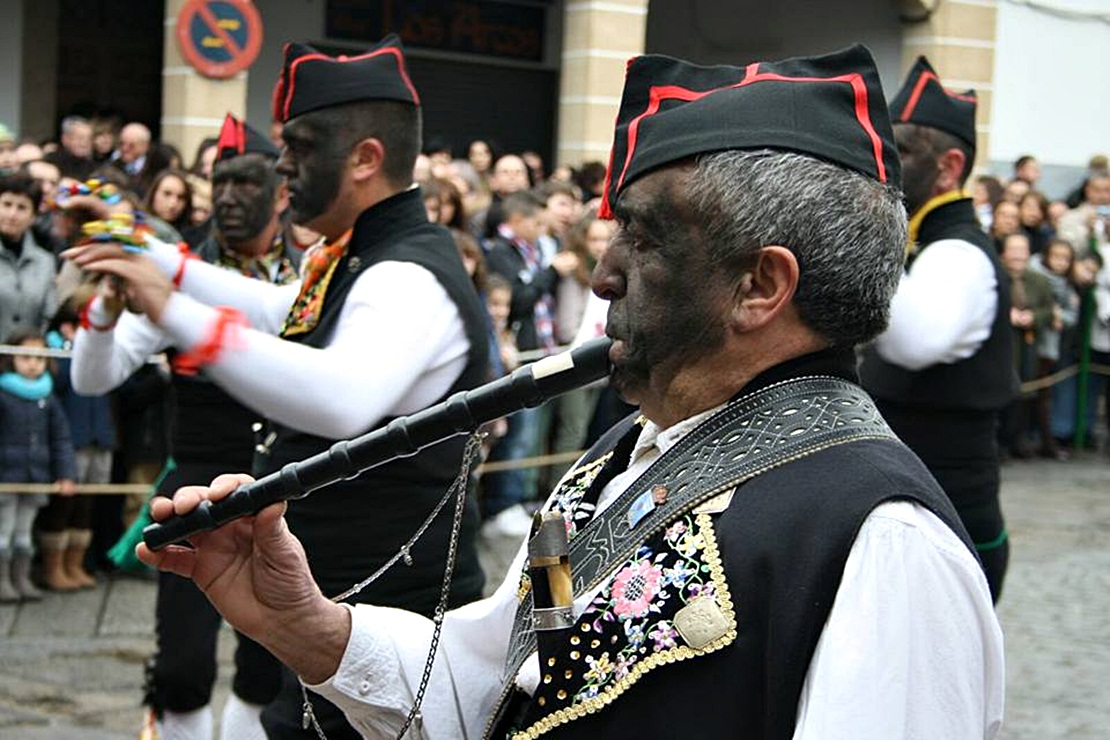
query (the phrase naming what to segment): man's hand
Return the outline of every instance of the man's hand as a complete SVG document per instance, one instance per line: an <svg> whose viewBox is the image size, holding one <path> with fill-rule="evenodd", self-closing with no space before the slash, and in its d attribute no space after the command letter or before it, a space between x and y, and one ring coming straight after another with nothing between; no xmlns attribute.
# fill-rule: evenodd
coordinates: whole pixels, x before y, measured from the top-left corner
<svg viewBox="0 0 1110 740"><path fill-rule="evenodd" d="M58 492L63 497L70 497L76 495L76 485L74 481L70 479L61 479L57 481Z"/></svg>
<svg viewBox="0 0 1110 740"><path fill-rule="evenodd" d="M156 553L140 542L135 551L140 560L152 566L193 580L230 624L263 645L309 683L321 683L336 672L350 634L350 616L347 609L325 598L312 578L301 543L290 533L283 517L285 503L269 506L254 516L238 519L214 531L200 534L188 540L192 548L172 545ZM150 505L155 522L191 512L204 500L219 501L252 478L245 475L221 475L209 487L189 486L178 490L172 500L157 496Z"/></svg>
<svg viewBox="0 0 1110 740"><path fill-rule="evenodd" d="M111 243L96 243L67 250L62 254L83 270L119 278L125 283L124 289L129 305L144 313L157 324L174 289L172 284L149 258L126 251L119 245Z"/></svg>
<svg viewBox="0 0 1110 740"><path fill-rule="evenodd" d="M558 252L552 259L551 265L561 277L566 277L576 270L579 264L579 259L577 255L571 252Z"/></svg>

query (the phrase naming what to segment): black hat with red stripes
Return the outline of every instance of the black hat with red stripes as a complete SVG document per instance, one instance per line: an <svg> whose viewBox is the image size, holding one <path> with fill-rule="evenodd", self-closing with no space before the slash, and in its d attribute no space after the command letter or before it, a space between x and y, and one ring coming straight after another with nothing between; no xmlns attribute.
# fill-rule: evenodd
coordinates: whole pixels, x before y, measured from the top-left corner
<svg viewBox="0 0 1110 740"><path fill-rule="evenodd" d="M283 49L283 65L273 93L272 112L274 120L283 123L304 113L347 103L365 100L394 100L419 106L419 97L408 74L401 44L396 35L390 35L368 51L357 55L329 56L309 46L293 42L286 43Z"/></svg>
<svg viewBox="0 0 1110 740"><path fill-rule="evenodd" d="M228 113L224 120L217 143L217 151L216 162L222 162L244 154L259 154L276 159L280 156L280 151L272 141L241 120Z"/></svg>
<svg viewBox="0 0 1110 740"><path fill-rule="evenodd" d="M935 71L924 56L919 56L902 87L889 105L894 123L910 123L938 129L953 135L967 144L974 154L976 146L976 130L975 123L977 100L976 91L952 92L945 89Z"/></svg>
<svg viewBox="0 0 1110 740"><path fill-rule="evenodd" d="M601 212L609 215L624 187L656 167L700 154L735 149L770 149L803 153L855 171L900 189L901 169L887 108L873 58L865 47L857 45L828 55L736 66L700 66L662 55L645 55L630 60L617 121Z"/></svg>

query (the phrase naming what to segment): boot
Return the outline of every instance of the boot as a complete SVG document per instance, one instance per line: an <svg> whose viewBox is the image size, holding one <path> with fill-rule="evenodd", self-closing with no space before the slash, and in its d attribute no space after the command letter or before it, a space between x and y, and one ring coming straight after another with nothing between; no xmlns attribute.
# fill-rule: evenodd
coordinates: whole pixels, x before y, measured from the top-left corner
<svg viewBox="0 0 1110 740"><path fill-rule="evenodd" d="M11 577L12 573L12 559L10 555L5 554L0 557L0 602L5 604L16 603L20 600L20 594L13 584Z"/></svg>
<svg viewBox="0 0 1110 740"><path fill-rule="evenodd" d="M77 584L79 588L95 588L97 584L96 579L84 569L85 557L92 538L92 530L85 529L83 530L68 530L69 537L63 560L65 571L70 580Z"/></svg>
<svg viewBox="0 0 1110 740"><path fill-rule="evenodd" d="M17 551L13 560L12 575L15 586L25 601L40 601L43 597L42 592L36 587L31 578L31 569L32 553Z"/></svg>
<svg viewBox="0 0 1110 740"><path fill-rule="evenodd" d="M71 579L65 569L64 562L65 553L68 537L68 531L43 533L39 536L43 558L43 579L48 589L55 591L73 591L80 587Z"/></svg>

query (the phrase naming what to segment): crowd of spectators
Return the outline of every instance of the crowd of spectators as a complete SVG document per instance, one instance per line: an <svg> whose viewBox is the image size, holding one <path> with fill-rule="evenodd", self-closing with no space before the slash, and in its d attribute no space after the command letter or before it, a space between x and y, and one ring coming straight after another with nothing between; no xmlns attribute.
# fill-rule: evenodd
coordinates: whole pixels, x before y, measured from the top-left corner
<svg viewBox="0 0 1110 740"><path fill-rule="evenodd" d="M1037 189L1042 172L1035 157L1027 155L1015 160L1012 177L1006 182L988 174L975 178L972 196L983 227L991 236L1011 280L1011 289L1015 368L1027 390L1009 408L1000 429L1003 456L1023 458L1038 454L1048 458L1068 459L1077 443L1093 449L1097 444L1097 418L1107 410L1106 374L1098 372L1072 374L1075 368L1103 368L1110 363L1110 271L1105 264L1110 227L1110 170L1106 156L1091 157L1085 179L1063 199L1051 200Z"/></svg>
<svg viewBox="0 0 1110 740"><path fill-rule="evenodd" d="M504 152L491 140L474 140L458 158L443 140L430 136L413 174L424 195L428 218L450 229L475 287L488 308L490 362L495 377L563 346L579 343L604 333L605 303L590 292L590 273L612 237L613 224L596 216L606 168L598 161L551 170L535 151ZM983 227L992 237L1011 279L1015 369L1028 385L1006 414L998 437L1006 455L1067 458L1077 444L1094 445L1098 404L1106 404L1106 377L1098 373L1073 374L1075 366L1110 366L1110 271L1103 262L1110 233L1110 174L1105 156L1093 158L1086 179L1065 200L1051 201L1037 189L1041 169L1034 157L1021 157L1007 182L986 174L974 180L973 197ZM0 338L37 337L48 346L66 349L89 294L88 283L59 257L79 229L72 210L58 206L58 193L76 182L112 182L129 207L146 213L160 238L197 246L211 230L211 177L217 139L205 139L187 164L174 146L154 140L146 125L65 117L56 142L19 141L0 126ZM504 464L482 478L480 492L485 534L517 536L527 531L532 503L564 472L571 456L630 410L602 383L490 425L486 462ZM39 482L59 481L76 474L76 483L151 483L173 455L168 443L168 368L153 361L107 398L77 398L64 380L64 367L54 368L54 390L67 414L66 452ZM68 554L43 575L48 588L65 591L92 584L84 569L112 569L106 555L142 502L120 496L95 496L43 510L38 527L53 550ZM298 230L299 245L309 249L315 236ZM543 465L520 464L525 458L550 455ZM12 544L0 541L0 565ZM64 464L76 452L74 473Z"/></svg>

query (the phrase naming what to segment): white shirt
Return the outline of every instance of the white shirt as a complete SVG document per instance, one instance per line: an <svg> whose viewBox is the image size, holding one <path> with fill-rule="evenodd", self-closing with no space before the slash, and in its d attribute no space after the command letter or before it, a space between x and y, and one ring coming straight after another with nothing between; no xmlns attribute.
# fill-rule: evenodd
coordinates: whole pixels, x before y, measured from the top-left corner
<svg viewBox="0 0 1110 740"><path fill-rule="evenodd" d="M809 666L798 708L794 740L921 738L994 738L1000 728L1003 708L1004 672L1002 636L981 567L953 532L928 510L911 502L889 502L876 507L865 520L850 551L833 606ZM497 591L491 597L448 612L422 713L425 736L432 738L480 738L498 695L517 602L517 587L526 552L522 545ZM359 605L352 609L352 635L335 677L311 688L343 709L351 723L367 737L395 737L411 707L426 657L433 623L421 616L392 608ZM644 470L696 426L711 410L664 430L648 422L639 437L628 469L608 484L599 497L599 513ZM534 654L517 675L517 684L534 691L540 673ZM579 615L595 594L584 594L574 600Z"/></svg>
<svg viewBox="0 0 1110 740"><path fill-rule="evenodd" d="M891 303L889 327L875 341L876 351L887 361L912 371L917 371L936 364L950 364L973 356L990 335L998 304L997 281L991 261L975 244L957 239L945 239L930 244L914 261L902 278Z"/></svg>
<svg viewBox="0 0 1110 740"><path fill-rule="evenodd" d="M149 354L171 344L186 351L205 341L218 313L210 306L227 305L241 312L252 326L232 335L217 360L204 368L205 374L245 405L279 423L301 431L335 439L357 436L388 416L412 413L430 405L447 392L466 366L469 344L456 306L431 272L410 262L381 262L362 271L341 308L335 329L322 350L276 337L300 288L299 283L277 286L193 259L186 266L180 290L169 299L157 328L146 318L124 313L113 331L78 331L71 373L75 390L87 394L101 394L122 383ZM176 272L181 258L174 246L151 240L149 254L167 276ZM89 309L94 323L102 323L98 302Z"/></svg>

